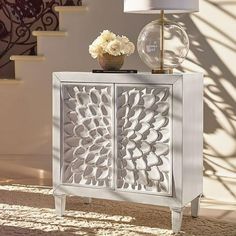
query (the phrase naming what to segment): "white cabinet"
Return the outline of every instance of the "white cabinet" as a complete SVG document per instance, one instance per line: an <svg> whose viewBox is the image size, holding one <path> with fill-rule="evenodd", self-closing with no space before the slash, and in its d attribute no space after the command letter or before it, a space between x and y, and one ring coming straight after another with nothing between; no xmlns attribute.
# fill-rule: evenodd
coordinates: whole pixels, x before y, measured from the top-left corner
<svg viewBox="0 0 236 236"><path fill-rule="evenodd" d="M198 212L199 198L202 193L202 164L203 120L203 79L201 74L183 74L163 75L141 74L100 74L69 72L56 72L53 76L53 183L56 211L59 215L64 215L66 195L75 195L88 198L99 198L124 201L129 201L170 207L172 212L172 228L174 232L179 232L181 225L183 208L190 202L192 203L192 214L195 218Z"/></svg>

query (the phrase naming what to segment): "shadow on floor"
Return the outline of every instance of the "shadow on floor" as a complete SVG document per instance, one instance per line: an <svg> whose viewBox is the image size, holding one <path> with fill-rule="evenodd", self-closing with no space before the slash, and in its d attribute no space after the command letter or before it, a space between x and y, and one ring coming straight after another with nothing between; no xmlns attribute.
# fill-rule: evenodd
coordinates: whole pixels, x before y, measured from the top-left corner
<svg viewBox="0 0 236 236"><path fill-rule="evenodd" d="M50 189L45 189L41 187L19 187L15 186L14 188L1 186L0 193L0 235L65 235L158 235L167 236L172 235L170 220L171 222L170 212L161 210L155 206L103 200L93 200L91 204L84 204L83 199L76 197L68 197L67 202L66 213L64 217L57 217L54 212L54 201ZM178 235L193 236L236 236L236 224L217 221L202 218L194 219L189 216L184 216L183 221L182 233Z"/></svg>

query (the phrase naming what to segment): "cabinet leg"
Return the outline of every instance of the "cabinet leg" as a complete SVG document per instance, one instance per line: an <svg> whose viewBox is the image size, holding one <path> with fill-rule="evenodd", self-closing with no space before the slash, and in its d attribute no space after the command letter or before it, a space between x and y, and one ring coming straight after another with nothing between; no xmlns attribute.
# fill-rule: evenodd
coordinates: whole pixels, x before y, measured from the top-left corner
<svg viewBox="0 0 236 236"><path fill-rule="evenodd" d="M191 202L191 213L192 217L196 218L196 216L197 218L199 213L200 201L201 195L199 196L193 200Z"/></svg>
<svg viewBox="0 0 236 236"><path fill-rule="evenodd" d="M65 211L66 199L66 195L54 195L55 205L56 214L59 216L63 216Z"/></svg>
<svg viewBox="0 0 236 236"><path fill-rule="evenodd" d="M86 197L84 197L83 200L85 204L90 204L92 202L92 198Z"/></svg>
<svg viewBox="0 0 236 236"><path fill-rule="evenodd" d="M174 233L178 233L180 231L182 223L183 212L183 208L171 208L172 218L172 230Z"/></svg>

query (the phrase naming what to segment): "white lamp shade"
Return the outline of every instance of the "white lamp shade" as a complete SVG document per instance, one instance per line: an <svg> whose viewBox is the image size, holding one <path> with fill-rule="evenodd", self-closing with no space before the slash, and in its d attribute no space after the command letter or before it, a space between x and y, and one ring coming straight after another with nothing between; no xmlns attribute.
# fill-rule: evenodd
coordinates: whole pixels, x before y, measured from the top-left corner
<svg viewBox="0 0 236 236"><path fill-rule="evenodd" d="M151 14L160 13L161 10L165 10L165 13L182 13L199 11L199 1L197 0L124 0L124 12L131 13L141 13L146 14L144 13Z"/></svg>

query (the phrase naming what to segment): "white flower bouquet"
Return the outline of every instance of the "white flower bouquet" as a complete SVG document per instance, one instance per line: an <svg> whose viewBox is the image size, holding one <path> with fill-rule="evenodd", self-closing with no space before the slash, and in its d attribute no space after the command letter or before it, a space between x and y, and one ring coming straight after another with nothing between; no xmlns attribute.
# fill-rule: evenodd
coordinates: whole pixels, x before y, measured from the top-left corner
<svg viewBox="0 0 236 236"><path fill-rule="evenodd" d="M126 55L128 56L135 52L135 47L133 43L129 41L129 39L125 36L120 36L113 33L107 30L104 30L94 41L89 47L89 52L94 59L95 59L104 54L108 54L112 56L117 56Z"/></svg>

